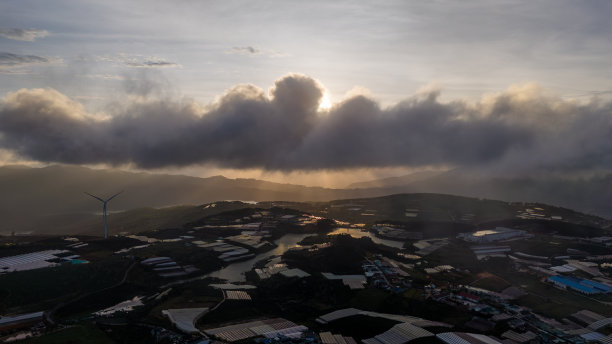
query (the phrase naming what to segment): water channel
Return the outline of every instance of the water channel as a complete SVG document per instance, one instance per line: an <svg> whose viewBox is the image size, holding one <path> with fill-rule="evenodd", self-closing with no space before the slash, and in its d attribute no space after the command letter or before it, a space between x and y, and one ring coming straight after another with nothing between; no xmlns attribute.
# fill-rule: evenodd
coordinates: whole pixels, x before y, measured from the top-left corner
<svg viewBox="0 0 612 344"><path fill-rule="evenodd" d="M233 263L221 269L206 275L206 277L213 277L226 280L229 282L244 282L245 278L244 273L250 271L256 262L269 257L277 255L281 255L291 248L300 246L296 244L308 236L316 235L314 234L286 234L274 242L277 246L277 247L269 251L257 255L249 260Z"/></svg>
<svg viewBox="0 0 612 344"><path fill-rule="evenodd" d="M290 248L299 246L297 243L307 237L316 234L287 234L274 242L278 246L272 250L259 254L252 258L244 261L233 263L221 269L206 275L206 277L213 277L226 280L231 283L234 282L244 282L245 278L244 273L250 271L253 267L255 263L263 259L273 256L282 255ZM375 243L401 249L403 246L403 242L378 238L371 232L355 228L337 228L328 235L348 234L355 238L368 237Z"/></svg>

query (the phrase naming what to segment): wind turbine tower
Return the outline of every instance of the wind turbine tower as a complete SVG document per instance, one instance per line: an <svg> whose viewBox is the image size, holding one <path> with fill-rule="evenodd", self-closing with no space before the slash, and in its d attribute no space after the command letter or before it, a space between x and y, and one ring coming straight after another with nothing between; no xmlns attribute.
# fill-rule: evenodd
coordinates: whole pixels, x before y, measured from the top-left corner
<svg viewBox="0 0 612 344"><path fill-rule="evenodd" d="M106 239L108 238L107 221L107 206L108 202L123 192L124 191L122 191L105 200L101 198L86 192L84 193L98 200L103 203L103 210L104 230L104 238Z"/></svg>

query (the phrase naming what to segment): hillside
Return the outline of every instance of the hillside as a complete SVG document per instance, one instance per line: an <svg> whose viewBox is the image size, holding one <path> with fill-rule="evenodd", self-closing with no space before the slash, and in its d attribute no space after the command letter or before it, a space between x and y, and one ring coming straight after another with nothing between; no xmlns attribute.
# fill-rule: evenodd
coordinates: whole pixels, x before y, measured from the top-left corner
<svg viewBox="0 0 612 344"><path fill-rule="evenodd" d="M267 182L251 179L230 179L220 176L201 178L187 176L129 172L117 170L99 170L73 166L61 166L55 165L42 168L32 168L20 166L8 166L0 167L0 216L3 220L0 226L0 233L37 231L36 232L58 231L57 227L66 226L73 228L79 225L86 226L93 216L101 213L101 204L83 193L87 192L104 198L122 190L122 194L109 203L109 213L132 209L155 208L179 205L195 205L222 200L266 201L279 200L304 201L324 201L349 197L371 195L369 191L338 190Z"/></svg>
<svg viewBox="0 0 612 344"><path fill-rule="evenodd" d="M88 192L105 198L119 191L125 191L108 205L112 218L120 216L112 213L138 209L137 213L147 213L159 208L181 205L196 205L223 200L304 202L326 202L334 200L376 197L401 193L436 193L519 202L536 202L550 204L589 213L610 216L612 211L606 206L612 203L612 176L603 176L586 180L541 180L525 179L477 178L455 171L443 173L434 172L370 182L354 186L380 186L375 188L335 189L276 183L252 179L230 179L220 176L204 178L174 175L129 172L118 170L99 170L73 166L54 166L40 168L13 166L0 167L0 219L0 233L23 232L51 233L84 232L100 219L101 204L84 193Z"/></svg>
<svg viewBox="0 0 612 344"><path fill-rule="evenodd" d="M274 202L275 205L280 205L331 218L352 223L363 223L367 226L379 222L394 222L407 224L413 227L440 225L452 225L456 224L480 227L501 226L519 226L523 224L535 225L553 231L557 230L561 231L567 225L579 231L589 228L608 228L611 222L608 220L569 209L540 203L516 202L506 202L497 200L428 193L412 193L408 194L397 194L379 197L336 200L328 202L293 203L289 202L285 203ZM257 206L272 206L264 201Z"/></svg>
<svg viewBox="0 0 612 344"><path fill-rule="evenodd" d="M455 169L447 172L420 172L403 176L369 181L368 182L351 184L350 187L363 188L373 187L377 189L362 189L384 191L378 194L408 193L440 193L517 202L537 202L556 205L612 219L612 188L612 174L600 174L587 177L563 177L548 175L544 178L534 177L509 177L495 176L464 170Z"/></svg>

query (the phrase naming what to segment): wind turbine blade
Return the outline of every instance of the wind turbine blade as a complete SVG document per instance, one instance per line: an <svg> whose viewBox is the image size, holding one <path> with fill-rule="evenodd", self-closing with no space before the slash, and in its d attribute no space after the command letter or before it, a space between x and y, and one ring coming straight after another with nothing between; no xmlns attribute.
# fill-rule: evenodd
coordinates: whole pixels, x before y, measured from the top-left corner
<svg viewBox="0 0 612 344"><path fill-rule="evenodd" d="M98 197L86 192L83 192L86 194L104 203L105 201L99 197Z"/></svg>
<svg viewBox="0 0 612 344"><path fill-rule="evenodd" d="M125 191L120 191L120 192L112 196L105 201L107 202L111 200L115 197L124 192Z"/></svg>

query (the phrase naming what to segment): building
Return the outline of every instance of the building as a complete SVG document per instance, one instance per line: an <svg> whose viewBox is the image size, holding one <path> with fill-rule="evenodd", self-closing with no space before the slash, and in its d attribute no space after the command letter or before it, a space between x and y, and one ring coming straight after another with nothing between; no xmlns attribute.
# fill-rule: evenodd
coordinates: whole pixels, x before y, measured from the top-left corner
<svg viewBox="0 0 612 344"><path fill-rule="evenodd" d="M321 343L326 344L357 344L357 342L351 337L346 337L339 334L333 334L330 332L322 332L318 334L320 335Z"/></svg>
<svg viewBox="0 0 612 344"><path fill-rule="evenodd" d="M13 330L30 326L42 321L43 316L43 312L38 312L18 315L12 316L0 317L0 332L3 332Z"/></svg>
<svg viewBox="0 0 612 344"><path fill-rule="evenodd" d="M505 240L520 238L526 238L531 236L527 231L523 230L514 229L503 227L497 227L493 229L482 230L470 233L462 233L457 236L466 241L471 242L486 243L498 241Z"/></svg>
<svg viewBox="0 0 612 344"><path fill-rule="evenodd" d="M584 294L589 295L607 293L612 293L612 287L595 281L566 276L554 276L548 277L548 281L557 287L563 289L571 289Z"/></svg>
<svg viewBox="0 0 612 344"><path fill-rule="evenodd" d="M231 342L238 341L254 337L258 337L262 336L268 338L272 338L280 336L291 338L298 338L302 336L302 333L308 330L308 328L304 326L298 325L292 322L282 318L275 318L236 324L218 328L203 330L208 335L227 342Z"/></svg>
<svg viewBox="0 0 612 344"><path fill-rule="evenodd" d="M408 323L401 323L394 326L387 331L375 336L371 338L362 340L362 343L367 344L378 344L401 343L406 343L413 340L424 337L431 337L436 336L432 333L418 326Z"/></svg>
<svg viewBox="0 0 612 344"><path fill-rule="evenodd" d="M485 335L479 334L470 333L452 332L448 332L444 333L440 333L436 335L437 338L447 344L501 344L501 342L490 337Z"/></svg>
<svg viewBox="0 0 612 344"><path fill-rule="evenodd" d="M478 246L472 246L471 249L476 256L478 260L488 257L506 257L507 253L511 252L511 246L484 245L480 245Z"/></svg>
<svg viewBox="0 0 612 344"><path fill-rule="evenodd" d="M321 273L327 280L342 280L343 284L347 286L352 290L359 289L364 289L367 283L367 279L365 275L336 275L332 273L323 272Z"/></svg>
<svg viewBox="0 0 612 344"><path fill-rule="evenodd" d="M69 263L76 264L89 263L85 260L79 259L80 255L72 253L71 251L65 250L47 250L45 251L41 251L0 258L0 274L18 271L23 271L57 266L63 263Z"/></svg>

